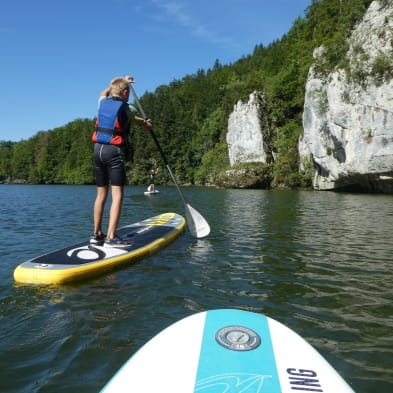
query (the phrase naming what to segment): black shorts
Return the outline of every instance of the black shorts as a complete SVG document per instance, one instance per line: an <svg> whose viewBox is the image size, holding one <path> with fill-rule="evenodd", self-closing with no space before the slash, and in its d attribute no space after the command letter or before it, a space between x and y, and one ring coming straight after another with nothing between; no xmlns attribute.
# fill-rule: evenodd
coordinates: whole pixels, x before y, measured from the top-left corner
<svg viewBox="0 0 393 393"><path fill-rule="evenodd" d="M121 147L113 145L96 143L94 147L94 173L97 186L105 186L109 185L122 186L126 184L126 180L124 152Z"/></svg>

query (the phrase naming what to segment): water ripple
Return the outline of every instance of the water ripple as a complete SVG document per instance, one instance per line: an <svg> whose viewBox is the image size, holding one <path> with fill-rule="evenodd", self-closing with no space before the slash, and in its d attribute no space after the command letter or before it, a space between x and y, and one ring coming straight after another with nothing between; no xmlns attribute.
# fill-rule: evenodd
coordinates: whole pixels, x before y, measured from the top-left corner
<svg viewBox="0 0 393 393"><path fill-rule="evenodd" d="M304 337L321 352L359 393L390 393L393 389L393 283L392 262L393 205L391 196L364 195L287 191L227 190L196 188L187 188L183 191L194 206L208 219L213 231L208 238L196 240L187 233L158 254L117 272L82 283L64 286L30 286L12 284L12 273L17 264L35 255L58 248L88 236L91 230L91 206L95 191L94 187L0 186L1 228L8 235L0 246L1 264L0 279L0 391L21 393L62 391L67 392L97 392L121 365L145 342L171 323L192 313L217 308L238 308L266 314L287 325ZM167 211L185 213L175 187L162 187L160 196L154 199L143 197L143 188L129 187L126 191L122 225Z"/></svg>

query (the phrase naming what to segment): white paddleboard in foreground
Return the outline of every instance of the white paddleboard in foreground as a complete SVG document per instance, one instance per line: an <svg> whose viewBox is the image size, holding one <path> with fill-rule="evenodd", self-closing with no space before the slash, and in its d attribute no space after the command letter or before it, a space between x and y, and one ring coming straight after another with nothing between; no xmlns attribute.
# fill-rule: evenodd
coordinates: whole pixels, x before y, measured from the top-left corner
<svg viewBox="0 0 393 393"><path fill-rule="evenodd" d="M352 389L319 353L299 335L284 325L264 315L238 310L213 310L192 315L171 325L149 341L127 361L102 390L101 393L124 392L153 393L290 393L312 392L335 393L354 393Z"/></svg>

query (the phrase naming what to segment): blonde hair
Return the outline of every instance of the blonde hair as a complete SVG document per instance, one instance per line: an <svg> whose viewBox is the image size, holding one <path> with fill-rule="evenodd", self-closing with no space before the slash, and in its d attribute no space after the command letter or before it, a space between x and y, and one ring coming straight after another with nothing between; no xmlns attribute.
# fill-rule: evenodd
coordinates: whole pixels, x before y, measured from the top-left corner
<svg viewBox="0 0 393 393"><path fill-rule="evenodd" d="M125 78L121 77L115 77L110 83L110 95L112 95L119 96L124 89L129 89L129 84L127 80Z"/></svg>

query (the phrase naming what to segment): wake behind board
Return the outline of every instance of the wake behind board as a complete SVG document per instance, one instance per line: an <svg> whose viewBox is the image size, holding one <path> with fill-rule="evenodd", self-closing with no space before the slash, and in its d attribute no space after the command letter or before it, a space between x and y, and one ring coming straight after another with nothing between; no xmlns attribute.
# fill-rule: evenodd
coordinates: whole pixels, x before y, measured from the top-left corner
<svg viewBox="0 0 393 393"><path fill-rule="evenodd" d="M14 273L15 282L44 284L73 282L100 275L114 270L120 266L153 254L173 241L185 230L185 218L175 213L166 213L120 228L117 232L119 236L133 242L129 247L110 248L90 244L88 240L29 260L16 267Z"/></svg>
<svg viewBox="0 0 393 393"><path fill-rule="evenodd" d="M296 333L282 324L264 315L238 310L227 309L202 312L185 318L168 327L148 342L128 360L100 392L105 393L137 392L142 393L230 393L290 393L312 392L335 393L354 393L352 389L318 352Z"/></svg>

